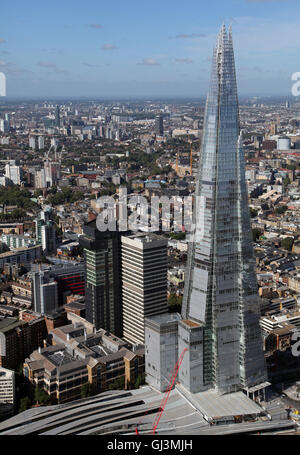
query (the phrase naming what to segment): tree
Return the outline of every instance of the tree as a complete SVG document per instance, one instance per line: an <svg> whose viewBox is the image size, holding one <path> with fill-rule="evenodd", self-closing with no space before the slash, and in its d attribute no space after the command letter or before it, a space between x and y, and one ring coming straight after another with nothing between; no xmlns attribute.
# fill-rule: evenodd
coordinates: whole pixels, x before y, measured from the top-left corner
<svg viewBox="0 0 300 455"><path fill-rule="evenodd" d="M253 242L254 242L260 237L261 233L262 233L260 229L255 228L253 229L252 230L252 234Z"/></svg>
<svg viewBox="0 0 300 455"><path fill-rule="evenodd" d="M175 233L171 233L170 235L170 238L176 240L181 240L185 239L186 234L184 233L186 232L179 232Z"/></svg>
<svg viewBox="0 0 300 455"><path fill-rule="evenodd" d="M288 209L289 208L285 205L283 206L278 207L275 209L275 213L277 214L281 214L285 213Z"/></svg>
<svg viewBox="0 0 300 455"><path fill-rule="evenodd" d="M38 386L36 386L34 393L34 401L43 406L48 404L50 402L50 398L48 394L41 388Z"/></svg>
<svg viewBox="0 0 300 455"><path fill-rule="evenodd" d="M283 181L283 186L286 187L291 183L289 176L286 176Z"/></svg>
<svg viewBox="0 0 300 455"><path fill-rule="evenodd" d="M182 303L182 296L178 296L174 293L170 293L169 297L168 298L169 312L173 313L174 312L179 312L181 311Z"/></svg>
<svg viewBox="0 0 300 455"><path fill-rule="evenodd" d="M89 397L89 383L88 383L81 385L81 389L80 392L81 398L85 398Z"/></svg>
<svg viewBox="0 0 300 455"><path fill-rule="evenodd" d="M123 390L125 385L125 377L123 376L118 378L114 380L114 382L109 385L109 390Z"/></svg>
<svg viewBox="0 0 300 455"><path fill-rule="evenodd" d="M97 392L94 385L89 383L86 383L81 386L80 392L81 398L87 398L93 395Z"/></svg>
<svg viewBox="0 0 300 455"><path fill-rule="evenodd" d="M138 389L140 386L145 384L145 374L143 373L144 374L139 374L135 383L135 389Z"/></svg>
<svg viewBox="0 0 300 455"><path fill-rule="evenodd" d="M20 399L20 406L18 410L19 413L24 411L30 408L31 406L31 401L29 397L27 396Z"/></svg>
<svg viewBox="0 0 300 455"><path fill-rule="evenodd" d="M255 218L257 216L258 210L256 210L250 207L250 214L251 218Z"/></svg>
<svg viewBox="0 0 300 455"><path fill-rule="evenodd" d="M7 205L17 206L19 210L20 209L37 209L38 206L35 202L31 201L32 194L27 190L21 189L19 186L15 185L10 188L4 187L0 188L0 205L4 206Z"/></svg>
<svg viewBox="0 0 300 455"><path fill-rule="evenodd" d="M294 241L295 240L291 237L285 237L285 238L281 240L280 246L286 250L290 251L292 248Z"/></svg>
<svg viewBox="0 0 300 455"><path fill-rule="evenodd" d="M81 191L75 191L68 187L64 187L61 191L58 191L54 194L49 194L47 200L47 202L53 205L60 205L66 203L72 203L77 201L78 200L83 199L84 195L85 194Z"/></svg>

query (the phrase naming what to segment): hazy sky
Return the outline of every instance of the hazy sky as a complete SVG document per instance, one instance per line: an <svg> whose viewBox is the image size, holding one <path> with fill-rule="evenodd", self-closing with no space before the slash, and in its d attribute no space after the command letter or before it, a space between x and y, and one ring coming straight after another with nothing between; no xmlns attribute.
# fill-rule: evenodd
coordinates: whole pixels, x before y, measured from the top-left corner
<svg viewBox="0 0 300 455"><path fill-rule="evenodd" d="M207 94L211 56L217 33L223 22L228 25L232 22L239 94L290 94L292 72L300 72L300 0L294 0L88 0L84 2L76 0L52 0L47 2L39 0L17 0L3 3L0 18L0 70L7 75L7 96L124 96L198 96Z"/></svg>

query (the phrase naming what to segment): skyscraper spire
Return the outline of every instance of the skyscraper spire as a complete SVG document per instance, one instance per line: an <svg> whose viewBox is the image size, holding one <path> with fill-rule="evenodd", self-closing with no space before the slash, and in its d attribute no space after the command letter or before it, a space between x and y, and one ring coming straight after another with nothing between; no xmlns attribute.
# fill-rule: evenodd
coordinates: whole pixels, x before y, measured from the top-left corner
<svg viewBox="0 0 300 455"><path fill-rule="evenodd" d="M196 207L194 211L194 220L195 230L193 240L189 246L182 314L183 322L179 331L179 350L185 348L188 340L193 340L193 354L185 357L182 369L181 381L192 393L213 387L223 391L231 391L258 384L266 380L266 374L259 323L259 312L257 288L245 174L242 138L239 131L239 119L237 89L231 28L227 32L224 24L218 35L213 55L210 87L206 103L201 153L196 191ZM193 325L184 321L191 321L198 327L196 335L191 335Z"/></svg>

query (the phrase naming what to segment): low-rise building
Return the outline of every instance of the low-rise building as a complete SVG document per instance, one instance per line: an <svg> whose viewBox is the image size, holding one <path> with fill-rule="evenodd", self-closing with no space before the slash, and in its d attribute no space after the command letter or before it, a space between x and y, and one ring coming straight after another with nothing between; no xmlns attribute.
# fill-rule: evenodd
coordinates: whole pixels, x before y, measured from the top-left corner
<svg viewBox="0 0 300 455"><path fill-rule="evenodd" d="M4 243L5 244L11 249L15 249L23 247L29 247L34 246L38 243L36 239L29 236L20 235L12 234L5 234L3 233L0 237L0 242Z"/></svg>
<svg viewBox="0 0 300 455"><path fill-rule="evenodd" d="M128 389L133 388L138 377L144 374L144 351L143 347L132 352L126 342L103 330L93 333L88 333L83 323L74 323L51 331L52 345L34 352L25 361L23 370L25 375L33 384L38 385L56 401L60 403L80 398L82 386L89 383L95 391L104 391L116 386L120 388L124 387Z"/></svg>
<svg viewBox="0 0 300 455"><path fill-rule="evenodd" d="M35 259L40 259L41 255L41 245L37 245L32 247L26 247L18 248L13 251L11 251L0 254L0 268L3 268L5 264L22 264L26 265L32 263Z"/></svg>

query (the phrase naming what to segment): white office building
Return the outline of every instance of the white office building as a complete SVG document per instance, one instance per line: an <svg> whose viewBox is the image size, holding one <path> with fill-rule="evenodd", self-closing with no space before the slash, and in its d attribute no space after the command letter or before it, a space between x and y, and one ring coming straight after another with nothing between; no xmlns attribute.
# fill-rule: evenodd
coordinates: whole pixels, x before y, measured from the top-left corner
<svg viewBox="0 0 300 455"><path fill-rule="evenodd" d="M7 163L5 167L5 177L6 177L11 180L14 184L19 185L20 185L22 176L22 170L20 167L20 166L15 165L15 161L10 161L10 163Z"/></svg>
<svg viewBox="0 0 300 455"><path fill-rule="evenodd" d="M167 240L164 239L154 234L145 234L141 233L134 235L121 237L122 290L123 308L123 336L125 340L134 344L144 344L144 325L145 317L158 315L167 312Z"/></svg>
<svg viewBox="0 0 300 455"><path fill-rule="evenodd" d="M14 405L15 401L15 375L14 371L0 367L0 403L9 404Z"/></svg>
<svg viewBox="0 0 300 455"><path fill-rule="evenodd" d="M38 139L38 146L39 150L41 150L45 148L44 136L39 136Z"/></svg>
<svg viewBox="0 0 300 455"><path fill-rule="evenodd" d="M34 150L36 147L36 142L35 137L30 137L29 140L29 147Z"/></svg>

